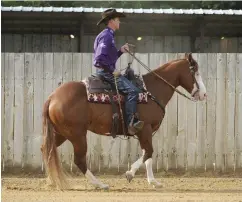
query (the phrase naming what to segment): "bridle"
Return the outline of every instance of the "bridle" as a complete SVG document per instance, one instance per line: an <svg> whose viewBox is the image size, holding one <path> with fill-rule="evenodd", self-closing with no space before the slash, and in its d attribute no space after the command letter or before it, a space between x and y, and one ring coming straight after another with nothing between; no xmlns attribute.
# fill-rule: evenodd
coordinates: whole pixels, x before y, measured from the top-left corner
<svg viewBox="0 0 242 202"><path fill-rule="evenodd" d="M192 97L201 90L200 89L200 88L195 76L195 75L197 71L194 69L198 69L197 66L197 64L191 64L191 63L187 58L187 62L188 61L190 65L189 70L190 68L190 72L193 78L194 83L196 84L197 90L191 94Z"/></svg>
<svg viewBox="0 0 242 202"><path fill-rule="evenodd" d="M196 101L193 97L191 98L186 95L177 89L171 84L162 77L155 72L153 71L141 61L132 53L128 50L125 47L124 49L133 57L132 61L128 63L128 66L129 68L133 61L133 59L136 59L147 71L152 73L156 76L162 80L168 85L175 91L184 97L194 102L196 102ZM187 59L188 62L190 66L189 68L195 83L197 87L197 90L191 95L194 96L198 91L199 93L200 89L197 81L195 76L197 65L198 64L191 64L191 62ZM153 101L155 102L160 106L164 113L165 115L165 107L161 104L159 102L155 97L151 95L151 93L146 91ZM158 128L159 128L162 122L162 118L161 117ZM152 138L158 130L158 129L153 133ZM131 46L129 45L133 46L135 45L129 44L127 45ZM133 137L136 139L139 139L137 138Z"/></svg>

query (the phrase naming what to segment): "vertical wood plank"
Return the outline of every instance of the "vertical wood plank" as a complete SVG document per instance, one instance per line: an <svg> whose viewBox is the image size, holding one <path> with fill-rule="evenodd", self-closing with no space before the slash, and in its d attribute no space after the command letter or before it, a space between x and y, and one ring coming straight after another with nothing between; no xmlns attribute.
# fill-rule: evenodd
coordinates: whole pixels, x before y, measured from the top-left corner
<svg viewBox="0 0 242 202"><path fill-rule="evenodd" d="M15 71L15 105L14 118L15 122L14 123L14 158L15 166L19 166L18 167L22 166L22 164L24 160L24 143L25 145L24 139L25 135L24 126L24 79L24 53L18 53L14 55Z"/></svg>
<svg viewBox="0 0 242 202"><path fill-rule="evenodd" d="M191 50L191 44L190 46L191 42L191 41L189 36L183 36L182 39L182 52L190 52Z"/></svg>
<svg viewBox="0 0 242 202"><path fill-rule="evenodd" d="M2 33L1 36L1 51L2 53L5 52L5 34Z"/></svg>
<svg viewBox="0 0 242 202"><path fill-rule="evenodd" d="M143 53L145 53L152 52L154 44L153 37L154 36L148 36L144 37L143 45L141 51Z"/></svg>
<svg viewBox="0 0 242 202"><path fill-rule="evenodd" d="M235 92L236 92L235 103L235 142L236 168L242 168L242 123L241 125L242 121L242 67L241 69L242 61L242 53L237 53L236 64L236 83Z"/></svg>
<svg viewBox="0 0 242 202"><path fill-rule="evenodd" d="M88 52L88 36L87 35L83 35L81 41L81 52L86 53Z"/></svg>
<svg viewBox="0 0 242 202"><path fill-rule="evenodd" d="M34 53L33 56L34 56L33 61L33 66L30 68L33 68L33 73L34 77L33 84L33 91L34 95L33 100L34 101L33 112L34 116L33 119L33 145L34 143L33 151L33 155L32 166L35 168L40 168L41 166L42 160L42 156L40 148L41 148L42 140L42 113L44 98L44 85L43 81L44 73L43 58L43 54L41 53Z"/></svg>
<svg viewBox="0 0 242 202"><path fill-rule="evenodd" d="M6 53L1 53L1 159L2 171L5 171L5 158L4 160L5 154L5 150L6 152L5 145L5 126L6 128L5 123L5 57Z"/></svg>
<svg viewBox="0 0 242 202"><path fill-rule="evenodd" d="M25 83L24 87L25 97L25 104L24 109L25 107L24 116L25 114L24 125L24 130L26 134L25 139L25 148L24 167L27 163L27 166L31 166L32 162L33 162L34 148L34 71L33 66L35 65L34 62L34 54L32 53L25 53L25 65L24 69L25 77Z"/></svg>
<svg viewBox="0 0 242 202"><path fill-rule="evenodd" d="M79 40L79 36L78 38L76 35L74 39L71 39L70 43L71 49L70 51L74 53L75 52L79 52L79 42L78 44Z"/></svg>
<svg viewBox="0 0 242 202"><path fill-rule="evenodd" d="M211 52L211 46L212 48L211 43L211 38L209 37L204 37L203 41L204 45L204 52L203 50L204 53Z"/></svg>
<svg viewBox="0 0 242 202"><path fill-rule="evenodd" d="M82 58L82 54L80 53L73 53L73 54L72 58L73 56L72 62L73 60L72 67L73 76L72 79L74 81L80 81L86 77L91 75L91 67L89 66L84 65Z"/></svg>
<svg viewBox="0 0 242 202"><path fill-rule="evenodd" d="M215 37L213 38L211 38L211 51L208 52L216 53L220 52L220 40L222 39Z"/></svg>
<svg viewBox="0 0 242 202"><path fill-rule="evenodd" d="M70 35L61 35L61 52L70 52L71 50L71 41L72 39L68 36Z"/></svg>
<svg viewBox="0 0 242 202"><path fill-rule="evenodd" d="M237 52L240 53L242 52L242 37L238 37L238 48Z"/></svg>
<svg viewBox="0 0 242 202"><path fill-rule="evenodd" d="M207 99L207 112L206 129L207 127L206 134L206 142L206 167L214 169L213 164L214 166L215 160L215 144L216 124L216 96L213 96L216 94L216 90L217 60L217 56L215 53L211 53L209 54L208 55L208 61L207 66L208 64L207 73L207 81L206 86L208 98Z"/></svg>
<svg viewBox="0 0 242 202"><path fill-rule="evenodd" d="M228 40L226 37L225 39L221 39L220 44L220 51L218 52L222 53L226 53L228 49L227 48Z"/></svg>
<svg viewBox="0 0 242 202"><path fill-rule="evenodd" d="M14 34L13 37L14 48L13 52L18 52L16 53L23 52L23 47L24 49L23 44L23 35L19 34Z"/></svg>
<svg viewBox="0 0 242 202"><path fill-rule="evenodd" d="M173 52L179 53L182 52L182 37L180 36L175 36L173 37L174 45L175 46Z"/></svg>
<svg viewBox="0 0 242 202"><path fill-rule="evenodd" d="M61 35L59 35L53 34L52 37L52 51L58 53L56 52L61 52Z"/></svg>
<svg viewBox="0 0 242 202"><path fill-rule="evenodd" d="M160 36L154 36L153 41L154 39L153 52L156 53L160 53L164 52L164 37Z"/></svg>
<svg viewBox="0 0 242 202"><path fill-rule="evenodd" d="M226 54L222 53L218 53L217 56L217 83L216 104L216 129L215 144L216 158L215 169L222 170L223 172L225 167L224 162L224 143L225 129L226 121L224 117L226 116L224 108L226 107L225 102L225 90L226 90L225 86L225 82L226 60Z"/></svg>
<svg viewBox="0 0 242 202"><path fill-rule="evenodd" d="M234 53L238 52L238 37L232 37L228 39L227 48L227 53Z"/></svg>
<svg viewBox="0 0 242 202"><path fill-rule="evenodd" d="M32 52L33 50L33 35L31 34L24 34L24 50L22 51L27 52Z"/></svg>
<svg viewBox="0 0 242 202"><path fill-rule="evenodd" d="M5 75L4 73L5 79L5 119L4 136L1 141L4 141L4 163L6 167L12 167L14 164L14 127L13 129L14 123L14 95L15 97L14 90L14 53L6 53L5 56Z"/></svg>
<svg viewBox="0 0 242 202"><path fill-rule="evenodd" d="M44 79L44 103L48 98L48 97L51 93L53 91L53 87L54 69L54 53L43 53L43 71Z"/></svg>
<svg viewBox="0 0 242 202"><path fill-rule="evenodd" d="M172 53L173 51L172 50L174 49L174 45L173 38L172 36L165 36L164 41L165 39L164 44L164 52L167 53Z"/></svg>
<svg viewBox="0 0 242 202"><path fill-rule="evenodd" d="M14 52L14 38L13 34L5 34L5 42L4 40L5 46L5 52Z"/></svg>
<svg viewBox="0 0 242 202"><path fill-rule="evenodd" d="M34 34L33 37L33 52L42 52L42 35L38 34ZM60 42L61 44L61 41Z"/></svg>
<svg viewBox="0 0 242 202"><path fill-rule="evenodd" d="M88 51L86 52L93 53L94 47L94 43L96 36L89 36L88 39Z"/></svg>
<svg viewBox="0 0 242 202"><path fill-rule="evenodd" d="M227 53L227 63L226 90L226 109L225 107L226 115L226 136L225 140L226 146L225 150L226 156L226 167L234 169L235 164L234 153L234 143L235 133L234 135L235 130L234 126L235 118L234 120L235 110L235 81L236 61L236 54Z"/></svg>
<svg viewBox="0 0 242 202"><path fill-rule="evenodd" d="M53 35L47 34L43 34L42 37L42 46L41 48L43 53L50 52L52 52L52 42L51 38L52 38L51 36Z"/></svg>

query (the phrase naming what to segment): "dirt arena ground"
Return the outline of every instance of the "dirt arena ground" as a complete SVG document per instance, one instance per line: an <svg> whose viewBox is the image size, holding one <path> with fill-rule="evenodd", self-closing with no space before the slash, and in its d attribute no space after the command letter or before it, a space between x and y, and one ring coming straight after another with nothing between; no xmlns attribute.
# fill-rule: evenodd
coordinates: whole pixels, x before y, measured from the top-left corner
<svg viewBox="0 0 242 202"><path fill-rule="evenodd" d="M64 192L56 190L46 185L45 178L37 176L18 176L2 175L2 201L5 202L52 202L56 201L60 202L64 201L73 202L119 202L123 201L132 202L142 202L175 201L238 201L242 201L242 176L232 176L208 177L203 175L188 177L184 175L182 176L158 176L157 179L163 184L163 188L155 189L148 185L144 175L139 175L129 184L124 176L125 175L97 175L103 182L110 185L110 189L106 191L104 190L97 190L88 184L86 179L82 176L76 176L69 179L73 188Z"/></svg>

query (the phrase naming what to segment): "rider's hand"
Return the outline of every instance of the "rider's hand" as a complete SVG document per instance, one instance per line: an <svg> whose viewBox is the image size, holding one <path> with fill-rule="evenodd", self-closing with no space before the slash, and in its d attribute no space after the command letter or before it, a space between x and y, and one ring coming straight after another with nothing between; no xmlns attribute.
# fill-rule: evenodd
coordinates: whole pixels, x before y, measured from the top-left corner
<svg viewBox="0 0 242 202"><path fill-rule="evenodd" d="M121 72L119 71L114 71L113 74L116 78L117 76L121 75Z"/></svg>
<svg viewBox="0 0 242 202"><path fill-rule="evenodd" d="M128 52L124 49L130 50L129 49L128 43L127 43L121 47L121 52L126 53L124 52Z"/></svg>

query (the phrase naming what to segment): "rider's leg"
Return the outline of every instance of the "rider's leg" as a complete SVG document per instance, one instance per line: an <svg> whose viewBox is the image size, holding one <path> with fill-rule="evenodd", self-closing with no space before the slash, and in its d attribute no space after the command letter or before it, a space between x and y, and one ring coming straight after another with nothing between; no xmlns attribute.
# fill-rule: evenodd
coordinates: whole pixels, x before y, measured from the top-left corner
<svg viewBox="0 0 242 202"><path fill-rule="evenodd" d="M127 78L122 75L121 75L117 77L117 86L120 91L121 92L125 94L126 94L125 107L126 117L126 122L129 132L130 133L134 134L135 133L142 129L144 123L138 119L138 116L134 117L135 114L137 114L137 103L139 92L141 92L138 88L131 83ZM102 71L98 73L100 74L107 80L114 85L115 85L115 82L114 77L111 73L107 73ZM133 124L131 123L132 121L133 119Z"/></svg>

